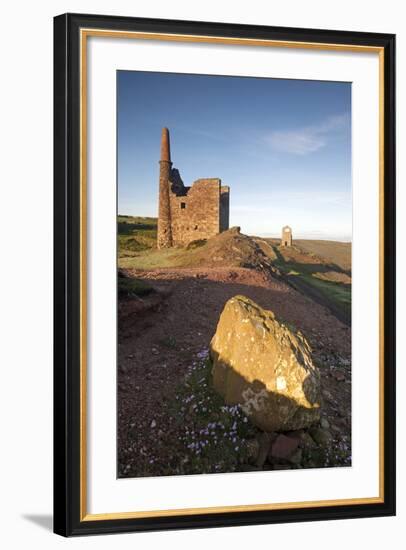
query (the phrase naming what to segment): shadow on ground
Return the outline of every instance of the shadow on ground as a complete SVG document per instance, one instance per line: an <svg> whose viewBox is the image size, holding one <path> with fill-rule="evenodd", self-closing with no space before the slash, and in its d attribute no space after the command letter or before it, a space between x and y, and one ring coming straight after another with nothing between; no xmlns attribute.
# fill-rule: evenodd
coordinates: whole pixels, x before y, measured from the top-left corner
<svg viewBox="0 0 406 550"><path fill-rule="evenodd" d="M227 300L239 293L246 296L264 308L272 310L278 318L301 330L313 349L314 359L321 364L322 389L326 393L323 412L337 427L337 433L350 434L351 408L350 361L351 353L351 332L349 327L339 321L324 307L304 296L281 280L270 277L263 271L239 268L215 269L165 269L142 272L137 270L126 272L152 286L155 290L143 298L119 300L117 429L118 433L117 457L119 477L173 475L182 452L184 427L193 424L194 413L187 398L206 381L200 379L200 365L206 356L211 338L215 332L219 317ZM187 373L197 365L195 388L184 394L185 402L176 399ZM343 358L348 365L348 383L336 380L330 373ZM181 417L181 431L172 411L174 402L179 402L178 413ZM208 390L199 392L208 396Z"/></svg>
<svg viewBox="0 0 406 550"><path fill-rule="evenodd" d="M24 514L23 513L22 518L48 531L53 531L53 516L49 514Z"/></svg>

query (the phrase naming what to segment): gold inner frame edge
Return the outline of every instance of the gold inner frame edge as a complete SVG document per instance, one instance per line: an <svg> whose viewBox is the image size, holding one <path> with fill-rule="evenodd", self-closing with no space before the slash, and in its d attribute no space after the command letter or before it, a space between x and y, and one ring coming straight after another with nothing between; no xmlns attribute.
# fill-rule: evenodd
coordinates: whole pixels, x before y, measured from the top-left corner
<svg viewBox="0 0 406 550"><path fill-rule="evenodd" d="M237 512L265 511L368 504L384 503L384 273L384 257L383 253L384 239L384 47L347 44L321 43L196 35L185 35L173 33L161 33L80 28L80 415L80 521L92 521L183 516ZM201 43L305 49L367 53L377 53L379 57L379 496L358 498L295 502L174 509L88 514L87 509L87 377L87 208L87 40L89 36L102 37Z"/></svg>

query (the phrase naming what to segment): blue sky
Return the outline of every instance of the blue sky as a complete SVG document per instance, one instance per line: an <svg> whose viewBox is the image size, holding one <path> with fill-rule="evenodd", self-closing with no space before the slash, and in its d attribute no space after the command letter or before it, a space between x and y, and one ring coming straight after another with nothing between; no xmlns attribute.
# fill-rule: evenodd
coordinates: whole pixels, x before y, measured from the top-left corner
<svg viewBox="0 0 406 550"><path fill-rule="evenodd" d="M351 240L351 85L346 83L273 79L118 71L118 213L145 216L157 216L158 172L161 128L165 126L170 129L172 165L178 169L186 186L199 178L219 177L225 185L230 185L230 226L239 225L243 233L267 236L279 236L283 225L291 225L294 237L345 240Z"/></svg>

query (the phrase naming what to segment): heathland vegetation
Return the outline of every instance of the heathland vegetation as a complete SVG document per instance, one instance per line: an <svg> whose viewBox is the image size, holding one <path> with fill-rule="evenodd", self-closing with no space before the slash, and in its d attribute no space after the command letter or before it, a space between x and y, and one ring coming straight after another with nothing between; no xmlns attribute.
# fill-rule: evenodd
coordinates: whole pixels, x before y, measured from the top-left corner
<svg viewBox="0 0 406 550"><path fill-rule="evenodd" d="M351 321L351 243L315 240L296 240L292 247L279 247L280 240L246 236L232 229L206 241L195 241L185 248L171 248L158 250L156 246L157 230L157 218L118 216L118 268L149 270L157 268L192 267L258 267L266 264L272 271L278 270L280 275L291 285L298 290L330 308L332 312L347 323Z"/></svg>
<svg viewBox="0 0 406 550"><path fill-rule="evenodd" d="M351 298L351 244L308 240L294 241L292 247L281 247L278 240L246 235L233 228L207 240L198 240L183 248L156 249L157 222L155 218L118 216L118 472L120 477L340 466L351 465L351 343L350 320ZM245 408L234 404L232 394L244 388L268 399L265 389L272 379L241 384L238 378L222 393L221 365L216 367L220 383L213 385L214 335L226 345L234 313L229 309L227 322L219 323L220 316L235 297L245 296L241 304L254 308L259 319L265 319L270 332L282 336L268 345L269 353L284 354L286 342L300 351L296 372L319 372L319 377L304 383L303 403L309 400L321 410L307 421L302 406L290 424L281 418L278 425L263 424ZM288 373L279 365L276 391L289 396ZM256 336L254 331L237 340L250 348ZM237 353L233 363L244 356ZM260 352L255 346L250 354Z"/></svg>

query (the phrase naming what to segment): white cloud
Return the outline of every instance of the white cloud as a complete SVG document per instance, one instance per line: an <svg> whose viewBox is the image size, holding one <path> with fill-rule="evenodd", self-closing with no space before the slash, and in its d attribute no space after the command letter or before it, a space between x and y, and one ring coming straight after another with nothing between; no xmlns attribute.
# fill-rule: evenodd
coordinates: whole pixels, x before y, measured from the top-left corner
<svg viewBox="0 0 406 550"><path fill-rule="evenodd" d="M304 130L273 132L268 139L269 144L277 151L303 155L314 152L325 146L325 140L317 135L314 135L304 129Z"/></svg>
<svg viewBox="0 0 406 550"><path fill-rule="evenodd" d="M349 121L349 115L343 114L329 117L318 125L309 126L292 130L288 130L274 131L267 135L265 139L268 144L276 151L300 155L306 155L317 151L325 146L328 140L329 134L345 127Z"/></svg>

